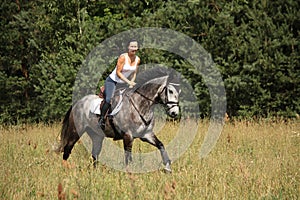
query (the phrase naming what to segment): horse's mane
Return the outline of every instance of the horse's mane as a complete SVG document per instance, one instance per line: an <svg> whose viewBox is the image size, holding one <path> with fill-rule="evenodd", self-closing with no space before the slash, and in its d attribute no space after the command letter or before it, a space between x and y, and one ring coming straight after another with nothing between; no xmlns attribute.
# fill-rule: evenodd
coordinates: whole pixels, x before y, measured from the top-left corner
<svg viewBox="0 0 300 200"><path fill-rule="evenodd" d="M165 76L169 76L171 72L175 71L174 70L170 68L158 67L153 67L155 68L148 69L141 72L137 74L137 76L136 81L138 85L141 85L149 81L149 80Z"/></svg>

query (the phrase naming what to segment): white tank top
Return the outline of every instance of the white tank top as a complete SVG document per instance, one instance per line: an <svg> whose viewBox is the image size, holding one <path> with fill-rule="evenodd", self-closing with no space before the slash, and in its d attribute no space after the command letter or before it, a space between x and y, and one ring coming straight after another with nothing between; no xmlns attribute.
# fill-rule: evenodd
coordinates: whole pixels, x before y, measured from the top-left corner
<svg viewBox="0 0 300 200"><path fill-rule="evenodd" d="M135 63L132 67L129 63L129 59L130 59L127 53L123 53L125 54L121 54L121 56L124 55L125 57L125 62L122 70L121 73L127 78L136 70L139 57L137 55L134 62ZM112 80L118 83L124 83L124 81L118 77L117 72L116 74L117 68L117 66L116 66L112 73L109 76Z"/></svg>

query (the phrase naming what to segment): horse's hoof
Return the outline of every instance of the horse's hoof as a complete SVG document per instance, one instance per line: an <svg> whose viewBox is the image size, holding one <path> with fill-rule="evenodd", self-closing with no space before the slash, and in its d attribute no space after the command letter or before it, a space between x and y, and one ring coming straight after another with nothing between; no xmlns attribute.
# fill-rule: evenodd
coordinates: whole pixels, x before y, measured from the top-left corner
<svg viewBox="0 0 300 200"><path fill-rule="evenodd" d="M96 167L97 169L97 159L93 156L92 155L89 159L90 166L91 164L95 170Z"/></svg>
<svg viewBox="0 0 300 200"><path fill-rule="evenodd" d="M62 160L62 163L63 167L68 168L66 169L71 169L72 167L70 163L66 160Z"/></svg>
<svg viewBox="0 0 300 200"><path fill-rule="evenodd" d="M169 163L167 163L164 169L164 172L167 173L172 173L172 171Z"/></svg>
<svg viewBox="0 0 300 200"><path fill-rule="evenodd" d="M170 168L166 168L165 166L164 171L164 172L170 174L168 173L172 173L172 170Z"/></svg>

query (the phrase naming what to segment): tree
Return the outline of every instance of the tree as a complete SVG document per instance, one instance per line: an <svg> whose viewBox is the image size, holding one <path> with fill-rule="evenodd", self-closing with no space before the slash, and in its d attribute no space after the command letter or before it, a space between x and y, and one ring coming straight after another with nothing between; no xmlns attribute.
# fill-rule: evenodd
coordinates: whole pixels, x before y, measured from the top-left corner
<svg viewBox="0 0 300 200"><path fill-rule="evenodd" d="M225 86L227 98L227 110L230 116L243 117L269 117L274 116L293 117L300 113L299 40L300 15L298 11L300 7L298 1L291 0L285 1L281 0L227 1L176 1L128 0L122 1L116 0L94 1L90 0L36 1L5 1L0 6L1 11L0 44L1 53L0 58L0 88L2 92L0 106L1 123L34 122L42 121L47 122L61 119L72 102L72 93L77 72L85 64L87 55L100 43L106 39L116 34L133 28L154 27L168 28L182 33L192 38L206 49L211 55L222 75ZM142 56L142 64L151 62L162 63L179 71L193 87L203 117L210 115L210 96L202 76L185 59L171 53L152 49L144 49L138 53Z"/></svg>

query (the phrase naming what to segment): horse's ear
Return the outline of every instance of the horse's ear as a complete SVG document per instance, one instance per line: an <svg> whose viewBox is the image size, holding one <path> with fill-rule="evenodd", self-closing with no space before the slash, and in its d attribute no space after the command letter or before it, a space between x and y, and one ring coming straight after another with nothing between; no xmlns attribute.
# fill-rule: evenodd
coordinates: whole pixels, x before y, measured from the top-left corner
<svg viewBox="0 0 300 200"><path fill-rule="evenodd" d="M173 80L176 74L175 75L175 70L171 69L169 75L169 79L172 80Z"/></svg>
<svg viewBox="0 0 300 200"><path fill-rule="evenodd" d="M169 75L169 80L171 80L177 83L179 83L180 79L180 74L176 72L176 71L172 69Z"/></svg>

